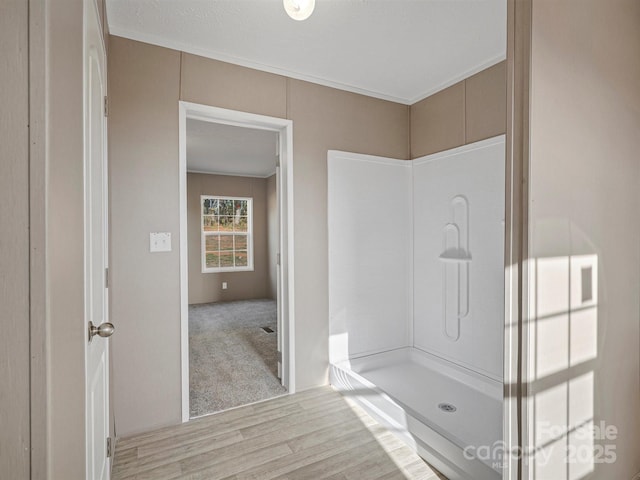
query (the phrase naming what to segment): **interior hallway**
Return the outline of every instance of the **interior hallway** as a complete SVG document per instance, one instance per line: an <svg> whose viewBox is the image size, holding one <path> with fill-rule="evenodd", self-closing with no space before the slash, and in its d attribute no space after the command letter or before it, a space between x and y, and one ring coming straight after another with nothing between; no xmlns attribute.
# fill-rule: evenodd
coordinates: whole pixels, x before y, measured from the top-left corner
<svg viewBox="0 0 640 480"><path fill-rule="evenodd" d="M116 446L112 480L141 479L167 480L174 479L283 479L414 479L427 480L446 479L428 465L410 449L358 407L330 387L321 387L216 414L179 425L119 440Z"/></svg>

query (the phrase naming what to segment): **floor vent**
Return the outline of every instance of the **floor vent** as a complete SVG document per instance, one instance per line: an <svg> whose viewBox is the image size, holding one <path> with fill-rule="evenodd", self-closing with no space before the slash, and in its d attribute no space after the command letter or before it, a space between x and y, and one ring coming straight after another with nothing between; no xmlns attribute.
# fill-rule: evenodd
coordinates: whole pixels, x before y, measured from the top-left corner
<svg viewBox="0 0 640 480"><path fill-rule="evenodd" d="M272 328L268 327L261 327L262 330L266 333L274 333L274 330Z"/></svg>
<svg viewBox="0 0 640 480"><path fill-rule="evenodd" d="M456 411L457 409L454 405L447 403L440 403L438 406L439 409L443 411L448 413L452 413Z"/></svg>

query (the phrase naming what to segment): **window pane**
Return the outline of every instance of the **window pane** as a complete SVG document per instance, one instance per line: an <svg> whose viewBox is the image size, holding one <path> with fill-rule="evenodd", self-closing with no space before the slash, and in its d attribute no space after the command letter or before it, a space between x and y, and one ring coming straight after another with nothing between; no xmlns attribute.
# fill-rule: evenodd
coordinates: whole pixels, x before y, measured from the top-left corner
<svg viewBox="0 0 640 480"><path fill-rule="evenodd" d="M207 252L216 251L220 250L219 244L219 240L220 236L218 235L209 235L205 236L205 251Z"/></svg>
<svg viewBox="0 0 640 480"><path fill-rule="evenodd" d="M220 265L220 254L217 252L208 252L206 255L206 267L209 268L218 268Z"/></svg>
<svg viewBox="0 0 640 480"><path fill-rule="evenodd" d="M236 200L235 203L235 209L234 214L237 216L247 216L248 206L247 208L248 202L247 200Z"/></svg>
<svg viewBox="0 0 640 480"><path fill-rule="evenodd" d="M235 243L235 249L238 250L247 250L247 236L245 235L234 235Z"/></svg>
<svg viewBox="0 0 640 480"><path fill-rule="evenodd" d="M203 198L202 213L205 215L213 215L218 213L218 200L216 199L209 199L205 198L204 200Z"/></svg>
<svg viewBox="0 0 640 480"><path fill-rule="evenodd" d="M235 217L234 222L234 231L239 232L246 232L248 223L247 217Z"/></svg>
<svg viewBox="0 0 640 480"><path fill-rule="evenodd" d="M220 250L223 251L232 251L234 247L233 246L233 236L231 235L221 235L220 238Z"/></svg>
<svg viewBox="0 0 640 480"><path fill-rule="evenodd" d="M219 217L219 230L221 231L232 232L233 230L233 217L231 216L222 216L224 217Z"/></svg>
<svg viewBox="0 0 640 480"><path fill-rule="evenodd" d="M232 200L219 200L219 215L224 216L232 216L235 214L234 207L234 201Z"/></svg>
<svg viewBox="0 0 640 480"><path fill-rule="evenodd" d="M235 266L238 267L244 267L248 266L248 261L247 252L245 251L236 251L235 254Z"/></svg>
<svg viewBox="0 0 640 480"><path fill-rule="evenodd" d="M220 257L220 267L233 267L234 265L234 258L233 254L229 254L225 252L221 252Z"/></svg>
<svg viewBox="0 0 640 480"><path fill-rule="evenodd" d="M218 229L218 217L212 216L213 215L209 215L207 216L203 216L203 227L204 231L217 231Z"/></svg>

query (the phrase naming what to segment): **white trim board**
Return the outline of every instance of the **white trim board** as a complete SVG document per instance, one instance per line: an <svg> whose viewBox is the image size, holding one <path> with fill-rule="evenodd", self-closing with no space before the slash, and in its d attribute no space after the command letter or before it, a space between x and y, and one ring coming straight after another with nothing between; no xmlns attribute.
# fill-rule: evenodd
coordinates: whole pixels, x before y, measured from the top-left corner
<svg viewBox="0 0 640 480"><path fill-rule="evenodd" d="M282 316L282 382L289 394L295 393L295 342L294 239L293 211L294 207L293 186L293 122L289 120L180 101L179 106L179 181L180 203L180 287L181 306L180 313L181 337L181 397L182 403L181 414L183 423L189 421L189 349L188 326L188 248L187 243L186 126L187 117L205 121L248 128L269 130L279 133L280 165L278 182L280 186L279 198L280 232L280 286L279 310Z"/></svg>
<svg viewBox="0 0 640 480"><path fill-rule="evenodd" d="M406 160L363 154L334 150L329 150L327 153L327 159L337 159L344 158L353 161L357 161L387 165L393 165L411 167L412 160Z"/></svg>
<svg viewBox="0 0 640 480"><path fill-rule="evenodd" d="M479 64L476 66L450 78L446 81L433 88L427 90L423 93L405 102L406 104L411 106L423 100L428 97L437 93L447 88L471 77L505 60L506 60L506 54L502 54L497 56Z"/></svg>

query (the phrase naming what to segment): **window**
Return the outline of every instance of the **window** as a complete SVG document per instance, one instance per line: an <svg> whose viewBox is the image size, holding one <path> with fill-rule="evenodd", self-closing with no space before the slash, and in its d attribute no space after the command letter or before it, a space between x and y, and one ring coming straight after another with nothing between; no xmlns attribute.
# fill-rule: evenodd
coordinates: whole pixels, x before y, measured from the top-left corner
<svg viewBox="0 0 640 480"><path fill-rule="evenodd" d="M252 198L211 196L203 195L201 199L202 273L238 271L253 271L252 210Z"/></svg>

